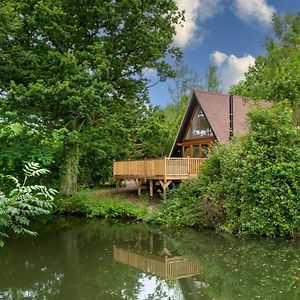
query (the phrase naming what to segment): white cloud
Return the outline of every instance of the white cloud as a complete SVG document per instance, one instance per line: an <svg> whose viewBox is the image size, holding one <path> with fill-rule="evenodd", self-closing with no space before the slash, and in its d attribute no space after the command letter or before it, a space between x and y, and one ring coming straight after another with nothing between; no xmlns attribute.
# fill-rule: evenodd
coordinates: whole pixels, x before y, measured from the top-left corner
<svg viewBox="0 0 300 300"><path fill-rule="evenodd" d="M216 51L212 54L211 55L211 59L213 60L214 66L215 64L218 68L219 67L224 63L228 56L224 53L217 51Z"/></svg>
<svg viewBox="0 0 300 300"><path fill-rule="evenodd" d="M245 73L248 71L249 67L255 63L255 59L252 55L247 55L242 57L238 57L234 55L228 55L219 51L215 51L210 57L213 63L218 67L221 74L223 89L227 92L232 85L237 83L244 78Z"/></svg>
<svg viewBox="0 0 300 300"><path fill-rule="evenodd" d="M271 25L273 13L277 12L276 11L275 8L270 5L268 5L266 0L234 0L234 3L235 13L241 20L246 21L257 21L263 25L267 26Z"/></svg>
<svg viewBox="0 0 300 300"><path fill-rule="evenodd" d="M176 28L176 35L174 39L175 45L183 48L192 42L196 40L201 41L203 40L203 33L204 31L201 27L201 23L208 19L212 17L218 12L220 8L220 4L221 0L175 0L180 10L185 10L185 20L183 26L177 25Z"/></svg>

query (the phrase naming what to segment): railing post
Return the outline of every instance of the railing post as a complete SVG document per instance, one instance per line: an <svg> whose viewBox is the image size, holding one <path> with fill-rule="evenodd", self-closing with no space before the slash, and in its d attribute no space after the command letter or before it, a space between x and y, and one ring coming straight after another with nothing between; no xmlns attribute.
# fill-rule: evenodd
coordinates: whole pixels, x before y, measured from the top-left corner
<svg viewBox="0 0 300 300"><path fill-rule="evenodd" d="M187 171L188 175L190 175L190 156L187 157L188 162Z"/></svg>
<svg viewBox="0 0 300 300"><path fill-rule="evenodd" d="M167 158L165 155L164 160L164 182L166 182L167 178Z"/></svg>
<svg viewBox="0 0 300 300"><path fill-rule="evenodd" d="M131 168L130 163L131 165L130 161L130 157L128 160L127 166L128 170L128 174L130 177L131 173Z"/></svg>

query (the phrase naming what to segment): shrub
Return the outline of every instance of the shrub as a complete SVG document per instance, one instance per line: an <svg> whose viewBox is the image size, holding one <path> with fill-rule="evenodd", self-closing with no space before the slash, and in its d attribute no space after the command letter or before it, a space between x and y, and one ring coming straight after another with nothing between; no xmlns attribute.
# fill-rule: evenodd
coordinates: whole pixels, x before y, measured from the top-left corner
<svg viewBox="0 0 300 300"><path fill-rule="evenodd" d="M166 201L161 204L159 211L154 217L154 220L160 223L169 225L182 226L205 227L214 227L221 222L224 218L223 214L218 204L219 200L215 201L215 197L211 195L207 185L208 177L201 176L203 177L190 179L182 182L178 187L168 192ZM209 185L210 189L213 185Z"/></svg>
<svg viewBox="0 0 300 300"><path fill-rule="evenodd" d="M249 115L250 125L250 132L243 137L237 138L227 145L215 147L211 156L202 167L199 178L185 181L176 189L170 193L166 202L162 205L161 210L157 216L157 220L163 223L194 226L212 226L220 228L228 232L243 235L253 235L273 237L296 237L300 232L300 131L292 122L291 110L283 102L273 107L251 111Z"/></svg>
<svg viewBox="0 0 300 300"><path fill-rule="evenodd" d="M40 168L39 163L28 163L23 169L25 176L22 185L17 178L9 175L6 177L13 181L15 186L10 192L6 194L0 191L0 237L7 237L7 235L1 230L7 228L18 234L23 233L36 234L27 228L31 218L47 214L49 214L53 206L53 199L56 192L55 190L46 188L45 186L39 185L27 185L28 178L37 177L41 175L46 174L49 170ZM0 239L0 246L4 244Z"/></svg>
<svg viewBox="0 0 300 300"><path fill-rule="evenodd" d="M225 205L228 216L228 220L223 229L233 233L267 236L296 236L300 230L300 181L299 177L300 171L300 132L292 123L291 112L283 103L271 108L250 112L250 133L242 139L228 146L226 150L226 155L223 159L222 180L226 195Z"/></svg>

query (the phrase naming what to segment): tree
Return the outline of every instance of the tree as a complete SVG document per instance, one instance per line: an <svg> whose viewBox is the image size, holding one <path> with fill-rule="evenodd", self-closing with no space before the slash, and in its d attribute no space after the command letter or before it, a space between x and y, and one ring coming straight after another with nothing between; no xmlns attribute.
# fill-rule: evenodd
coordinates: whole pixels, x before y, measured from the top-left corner
<svg viewBox="0 0 300 300"><path fill-rule="evenodd" d="M205 75L206 83L205 81L205 86L207 90L207 91L216 92L221 92L221 87L222 81L221 83L221 78L220 74L219 74L216 66L214 65L209 65L207 69Z"/></svg>
<svg viewBox="0 0 300 300"><path fill-rule="evenodd" d="M134 143L131 158L149 158L167 156L170 150L170 146L168 142L168 137L170 134L170 128L165 120L165 115L163 110L158 107L154 107L149 110L140 120L133 135Z"/></svg>
<svg viewBox="0 0 300 300"><path fill-rule="evenodd" d="M262 98L277 101L282 101L286 99L291 103L294 113L294 120L299 126L300 122L300 57L300 12L296 15L286 14L282 17L276 16L273 17L273 27L275 35L275 39L268 38L266 45L267 55L258 57L254 66L250 68L246 74L246 78L232 88L231 93L256 98Z"/></svg>
<svg viewBox="0 0 300 300"><path fill-rule="evenodd" d="M147 81L143 76L144 68L154 68L162 80L173 74L170 67L163 59L167 55L177 58L180 54L178 49L171 46L176 24L182 20L182 14L172 0L161 1L155 0L106 1L102 0L91 1L83 0L80 3L68 0L22 0L18 1L6 0L0 3L0 15L1 27L0 32L1 118L21 122L51 134L57 131L62 138L64 158L61 164L62 175L60 189L61 194L70 195L76 191L79 159L82 154L82 145L92 143L95 138L99 141L99 148L107 154L118 144L127 144L130 128L135 122L135 111L144 104L147 97Z"/></svg>
<svg viewBox="0 0 300 300"><path fill-rule="evenodd" d="M202 79L201 78L197 72L192 68L186 65L184 65L182 61L177 61L174 68L175 72L175 75L174 82L173 86L169 88L169 92L172 100L175 104L180 102L181 101L183 96L186 96L190 94L192 89L197 89L195 88L203 89Z"/></svg>

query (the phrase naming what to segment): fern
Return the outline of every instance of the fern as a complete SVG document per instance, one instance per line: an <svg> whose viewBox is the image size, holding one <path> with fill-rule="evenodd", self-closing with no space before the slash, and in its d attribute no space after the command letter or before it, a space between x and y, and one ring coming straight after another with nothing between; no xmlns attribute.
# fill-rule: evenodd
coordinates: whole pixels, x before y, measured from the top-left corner
<svg viewBox="0 0 300 300"><path fill-rule="evenodd" d="M53 203L54 197L57 192L56 190L40 185L27 185L27 180L31 177L38 177L49 172L47 169L41 168L39 164L31 162L24 166L23 170L25 175L22 185L18 179L11 175L5 176L13 182L14 186L7 195L0 191L0 248L3 244L3 238L8 237L1 229L8 228L18 234L26 234L35 235L36 233L27 228L29 226L31 217L38 217L50 213L53 207Z"/></svg>
<svg viewBox="0 0 300 300"><path fill-rule="evenodd" d="M43 175L49 172L49 170L42 168L41 169L39 163L36 163L32 162L25 165L25 166L23 170L25 174L27 177L31 177Z"/></svg>

